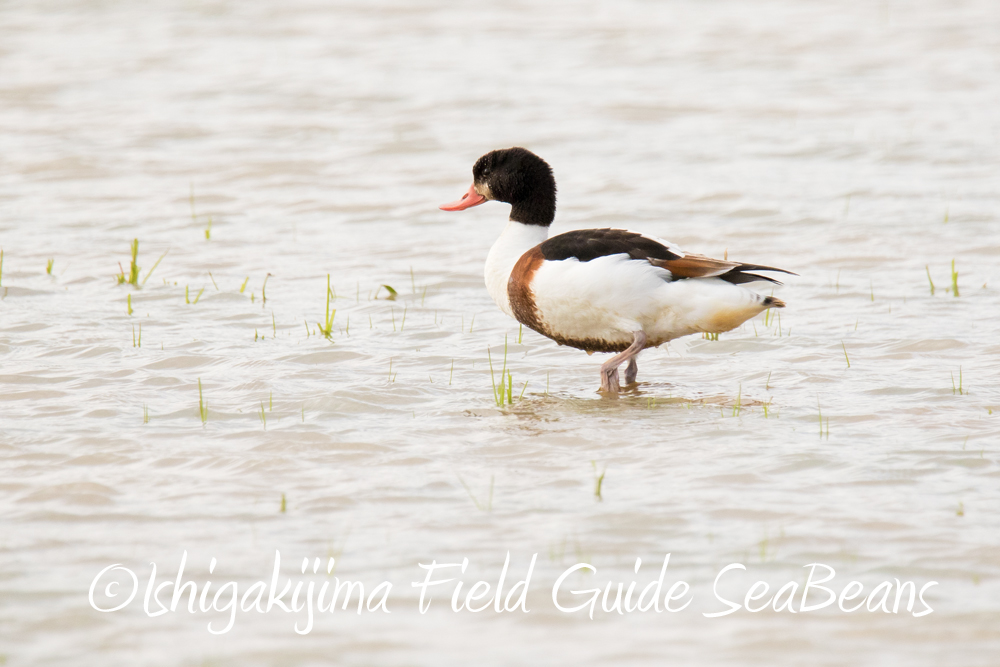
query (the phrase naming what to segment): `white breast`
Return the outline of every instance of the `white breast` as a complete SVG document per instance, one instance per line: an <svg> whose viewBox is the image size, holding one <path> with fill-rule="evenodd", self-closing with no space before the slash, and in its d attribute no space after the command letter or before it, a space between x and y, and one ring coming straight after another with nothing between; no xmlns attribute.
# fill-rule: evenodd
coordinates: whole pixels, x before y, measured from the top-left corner
<svg viewBox="0 0 1000 667"><path fill-rule="evenodd" d="M527 225L514 221L509 221L503 232L491 248L486 261L484 275L488 291L493 299L508 316L514 317L509 301L508 292L508 283L511 272L518 259L527 251L546 240L548 236L548 228L535 225Z"/></svg>

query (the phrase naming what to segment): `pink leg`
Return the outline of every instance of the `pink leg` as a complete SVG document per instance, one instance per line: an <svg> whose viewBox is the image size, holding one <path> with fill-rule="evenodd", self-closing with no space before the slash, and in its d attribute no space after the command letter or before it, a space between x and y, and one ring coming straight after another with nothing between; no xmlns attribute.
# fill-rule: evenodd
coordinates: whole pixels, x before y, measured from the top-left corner
<svg viewBox="0 0 1000 667"><path fill-rule="evenodd" d="M626 378L628 382L631 371L631 378L634 382L634 371L638 371L633 358L644 349L647 339L646 333L639 331L634 333L634 342L624 351L616 355L601 366L601 391L616 397L620 389L618 374L618 367L623 363L629 360L629 366L626 371Z"/></svg>
<svg viewBox="0 0 1000 667"><path fill-rule="evenodd" d="M630 385L636 382L637 372L637 368L636 355L629 359L624 378L626 386Z"/></svg>

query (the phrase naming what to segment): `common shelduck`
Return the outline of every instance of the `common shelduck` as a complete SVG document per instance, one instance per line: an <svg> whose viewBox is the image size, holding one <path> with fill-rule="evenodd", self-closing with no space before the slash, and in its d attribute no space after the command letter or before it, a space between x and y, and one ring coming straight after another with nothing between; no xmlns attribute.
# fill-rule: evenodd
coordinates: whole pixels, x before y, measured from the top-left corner
<svg viewBox="0 0 1000 667"><path fill-rule="evenodd" d="M716 259L685 252L669 241L623 229L587 229L570 231L548 238L556 207L556 185L550 165L523 147L490 151L477 160L473 168L473 184L460 200L439 207L445 211L459 211L493 200L512 205L509 221L487 256L484 279L490 294L501 310L527 327L559 343L589 352L618 352L601 366L601 391L615 396L619 391L618 367L626 361L625 384L634 384L637 372L636 356L643 350L695 332L719 333L729 331L768 308L784 308L784 302L771 296L763 296L741 285L756 281L780 282L750 271L791 272L771 267Z"/></svg>

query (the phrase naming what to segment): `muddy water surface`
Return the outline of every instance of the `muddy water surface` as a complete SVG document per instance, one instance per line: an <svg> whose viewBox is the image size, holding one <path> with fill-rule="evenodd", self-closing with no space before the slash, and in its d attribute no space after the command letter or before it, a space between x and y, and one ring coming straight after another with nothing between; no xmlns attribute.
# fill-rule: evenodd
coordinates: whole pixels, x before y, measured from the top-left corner
<svg viewBox="0 0 1000 667"><path fill-rule="evenodd" d="M993 2L775 2L563 3L6 3L0 8L0 513L0 661L12 664L235 665L377 664L994 664L1000 651L1000 291L998 6ZM600 361L523 331L496 309L483 287L482 263L508 212L498 203L451 215L436 209L468 188L472 162L487 149L524 144L550 161L561 188L556 230L607 225L639 228L705 254L781 266L802 274L775 291L790 307L711 341L691 337L642 354L638 389L613 402L595 394ZM241 586L269 577L279 549L284 577L299 577L301 558L336 558L336 575L374 584L392 581L390 613L323 613L307 636L293 630L301 615L240 613L228 634L212 636L205 625L226 615L178 612L148 618L141 605L152 561L170 579L187 550L186 578ZM834 590L859 580L869 594L881 581L939 582L924 594L934 613L742 611L712 620L702 614L726 609L711 593L716 574L736 562L719 590L739 602L754 580L802 585L816 562L835 568ZM527 613L452 613L443 588L425 616L416 613L419 563L470 561L467 580L495 580L509 550L513 582L537 553ZM691 606L679 613L559 613L548 596L556 576L579 561L599 569L567 580L574 590L655 579L665 553L672 554L664 590L679 579L691 584ZM143 588L128 609L100 615L86 597L96 573L117 562L135 571ZM497 407L492 387L504 363L505 344L513 404ZM128 279L131 240L138 239L138 286L116 284L120 265ZM328 274L332 325L325 338Z"/></svg>

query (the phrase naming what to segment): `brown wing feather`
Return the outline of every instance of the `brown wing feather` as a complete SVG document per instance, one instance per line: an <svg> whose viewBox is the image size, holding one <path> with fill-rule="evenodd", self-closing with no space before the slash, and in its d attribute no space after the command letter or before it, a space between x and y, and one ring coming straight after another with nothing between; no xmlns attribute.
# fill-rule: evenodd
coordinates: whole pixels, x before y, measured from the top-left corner
<svg viewBox="0 0 1000 667"><path fill-rule="evenodd" d="M652 264L670 271L674 279L717 277L733 284L740 284L757 281L765 281L780 285L779 281L769 277L748 272L757 270L781 272L792 275L797 275L790 271L756 264L747 264L710 258L706 256L694 254L689 254L681 258L657 260L649 259Z"/></svg>
<svg viewBox="0 0 1000 667"><path fill-rule="evenodd" d="M737 262L732 262L724 260L719 260L696 254L688 254L683 257L673 259L655 260L650 260L653 265L666 269L676 278L699 278L720 276L742 266Z"/></svg>

